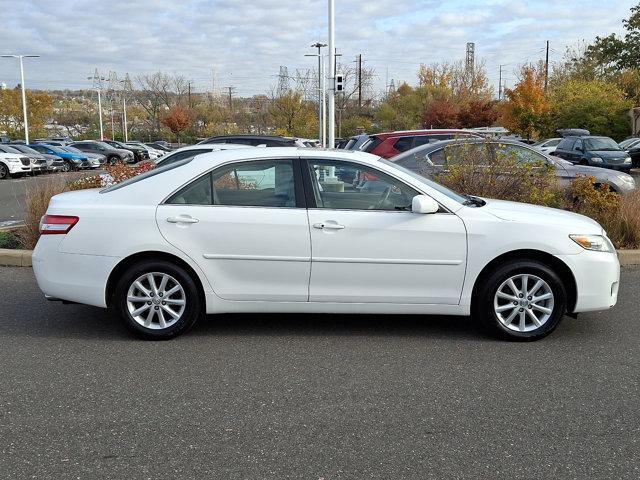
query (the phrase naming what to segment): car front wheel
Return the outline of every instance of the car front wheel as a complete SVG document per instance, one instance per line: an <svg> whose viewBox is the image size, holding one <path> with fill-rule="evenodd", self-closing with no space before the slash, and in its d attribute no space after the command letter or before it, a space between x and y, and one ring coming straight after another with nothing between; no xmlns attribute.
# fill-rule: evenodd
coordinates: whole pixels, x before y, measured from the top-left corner
<svg viewBox="0 0 640 480"><path fill-rule="evenodd" d="M0 179L5 179L9 177L10 176L8 167L5 165L0 163Z"/></svg>
<svg viewBox="0 0 640 480"><path fill-rule="evenodd" d="M144 261L131 266L121 278L116 287L114 302L115 307L126 326L137 335L145 339L158 340L173 338L188 330L201 315L202 310L198 289L193 279L183 268L166 261Z"/></svg>
<svg viewBox="0 0 640 480"><path fill-rule="evenodd" d="M544 337L555 329L564 315L566 307L566 294L562 281L554 271L543 263L532 260L519 260L499 267L490 273L477 293L478 297L474 303L474 313L488 330L495 335L512 340L529 341Z"/></svg>

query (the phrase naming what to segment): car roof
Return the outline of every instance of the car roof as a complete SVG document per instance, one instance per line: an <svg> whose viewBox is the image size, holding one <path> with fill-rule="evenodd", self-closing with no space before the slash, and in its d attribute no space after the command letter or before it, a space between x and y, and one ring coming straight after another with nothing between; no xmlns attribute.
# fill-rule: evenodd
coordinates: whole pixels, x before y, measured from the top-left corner
<svg viewBox="0 0 640 480"><path fill-rule="evenodd" d="M204 140L205 141L216 139L235 138L260 139L268 139L289 140L296 140L296 137L290 137L274 135L263 135L241 134L236 135L232 134L230 135L223 135L210 137Z"/></svg>
<svg viewBox="0 0 640 480"><path fill-rule="evenodd" d="M462 133L466 134L470 136L480 136L478 133L467 130L461 129L423 129L419 130L403 130L388 132L383 132L370 135L374 137L386 138L398 136L405 136L416 135L421 136L441 134Z"/></svg>

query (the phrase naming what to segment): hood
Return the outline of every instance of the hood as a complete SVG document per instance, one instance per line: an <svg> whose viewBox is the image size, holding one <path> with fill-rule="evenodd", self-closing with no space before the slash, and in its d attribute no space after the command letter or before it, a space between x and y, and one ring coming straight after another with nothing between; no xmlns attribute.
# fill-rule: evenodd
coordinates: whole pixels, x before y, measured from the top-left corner
<svg viewBox="0 0 640 480"><path fill-rule="evenodd" d="M113 150L122 155L132 155L132 151L130 150L119 148L113 147Z"/></svg>
<svg viewBox="0 0 640 480"><path fill-rule="evenodd" d="M613 176L621 176L626 174L621 173L614 170L606 169L599 167L580 165L573 164L569 165L562 164L562 167L574 177L578 175L591 176L598 178Z"/></svg>
<svg viewBox="0 0 640 480"><path fill-rule="evenodd" d="M570 227L574 230L581 233L589 233L602 234L603 229L598 223L589 217L564 210L516 202L490 199L485 199L486 205L481 209L502 220L541 225L547 224L554 225L559 225Z"/></svg>
<svg viewBox="0 0 640 480"><path fill-rule="evenodd" d="M628 156L627 152L622 150L620 151L606 151L590 150L589 152L592 156L596 156L600 157L604 159L613 159L624 158Z"/></svg>

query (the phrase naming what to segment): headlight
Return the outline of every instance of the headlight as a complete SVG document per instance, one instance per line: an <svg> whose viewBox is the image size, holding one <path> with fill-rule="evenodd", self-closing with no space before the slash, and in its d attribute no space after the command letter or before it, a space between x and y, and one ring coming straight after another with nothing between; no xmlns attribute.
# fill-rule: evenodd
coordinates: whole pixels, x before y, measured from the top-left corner
<svg viewBox="0 0 640 480"><path fill-rule="evenodd" d="M603 163L603 159L600 157L592 157L591 160L594 163Z"/></svg>
<svg viewBox="0 0 640 480"><path fill-rule="evenodd" d="M631 163L632 161L631 157L627 156L627 158L626 156L623 163Z"/></svg>
<svg viewBox="0 0 640 480"><path fill-rule="evenodd" d="M575 234L569 236L572 240L585 249L588 250L604 252L613 252L614 248L612 244L608 238L602 235L585 235Z"/></svg>

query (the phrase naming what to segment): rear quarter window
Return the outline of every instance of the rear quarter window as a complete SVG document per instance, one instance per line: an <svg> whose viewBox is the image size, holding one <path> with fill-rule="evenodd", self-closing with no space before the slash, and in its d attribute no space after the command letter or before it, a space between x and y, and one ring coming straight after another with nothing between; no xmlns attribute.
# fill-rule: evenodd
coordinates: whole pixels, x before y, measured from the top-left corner
<svg viewBox="0 0 640 480"><path fill-rule="evenodd" d="M557 147L558 150L570 150L575 142L575 138L565 138L560 141L560 142Z"/></svg>

